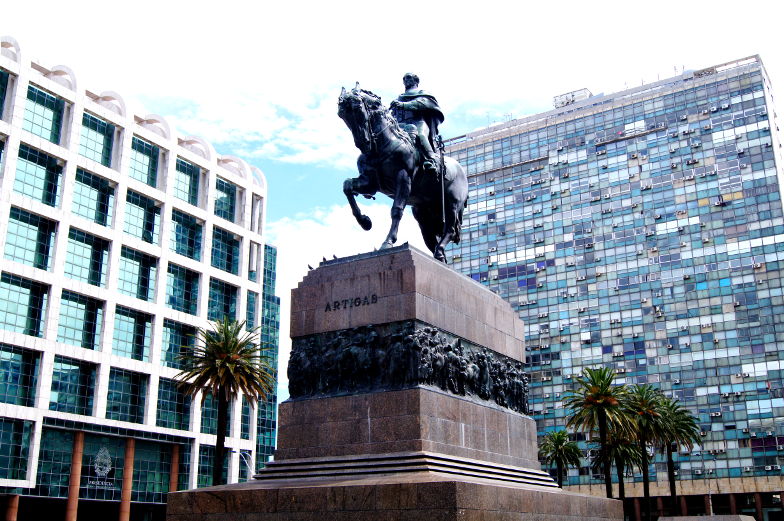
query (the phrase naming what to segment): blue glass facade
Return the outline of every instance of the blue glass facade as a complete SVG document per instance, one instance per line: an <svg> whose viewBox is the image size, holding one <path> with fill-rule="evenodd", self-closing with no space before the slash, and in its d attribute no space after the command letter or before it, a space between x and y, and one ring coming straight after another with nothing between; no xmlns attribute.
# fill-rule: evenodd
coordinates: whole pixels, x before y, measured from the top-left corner
<svg viewBox="0 0 784 521"><path fill-rule="evenodd" d="M541 434L564 427L567 413L560 398L584 367L607 366L614 368L620 382L632 384L650 383L678 399L697 417L704 435L701 448L677 455L679 479L781 477L779 447L784 446L784 301L781 288L784 263L784 224L780 183L781 161L768 80L759 58L753 57L610 95L593 97L553 111L482 130L447 141L447 152L468 168L470 191L461 244L447 250L451 265L506 298L526 323L526 367L531 380L531 408ZM570 485L600 484L585 461L580 469L569 470ZM659 455L651 468L653 480L666 481L665 463Z"/></svg>

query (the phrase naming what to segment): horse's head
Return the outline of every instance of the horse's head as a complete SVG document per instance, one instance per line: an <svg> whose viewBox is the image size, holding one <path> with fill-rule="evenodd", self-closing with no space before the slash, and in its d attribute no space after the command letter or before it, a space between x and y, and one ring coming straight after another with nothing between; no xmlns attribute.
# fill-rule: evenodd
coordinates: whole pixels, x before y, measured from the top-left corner
<svg viewBox="0 0 784 521"><path fill-rule="evenodd" d="M353 134L355 145L364 152L369 150L371 143L370 116L370 111L375 110L375 103L372 98L378 98L371 93L355 88L350 91L343 88L340 95L338 103L338 115L346 124ZM380 99L378 103L380 106Z"/></svg>

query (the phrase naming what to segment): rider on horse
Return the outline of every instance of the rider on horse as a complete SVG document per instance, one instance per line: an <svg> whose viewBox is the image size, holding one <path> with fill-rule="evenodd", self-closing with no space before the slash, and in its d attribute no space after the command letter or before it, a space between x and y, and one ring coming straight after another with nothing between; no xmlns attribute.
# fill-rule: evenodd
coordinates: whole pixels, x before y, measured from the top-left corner
<svg viewBox="0 0 784 521"><path fill-rule="evenodd" d="M435 97L418 88L419 84L419 79L417 75L412 73L405 73L403 81L406 91L390 103L390 108L395 118L403 129L416 136L414 141L422 159L421 166L427 172L438 175L440 161L437 152L438 125L444 121L444 116Z"/></svg>

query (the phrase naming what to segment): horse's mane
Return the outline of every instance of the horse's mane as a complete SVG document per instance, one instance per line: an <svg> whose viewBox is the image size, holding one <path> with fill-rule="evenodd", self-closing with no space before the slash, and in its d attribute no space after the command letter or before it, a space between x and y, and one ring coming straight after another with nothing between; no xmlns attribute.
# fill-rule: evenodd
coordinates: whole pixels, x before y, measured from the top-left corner
<svg viewBox="0 0 784 521"><path fill-rule="evenodd" d="M386 108L381 101L381 97L366 89L359 89L360 95L365 95L371 98L378 103L379 108L374 110L377 112L386 120L391 131L400 139L409 142L412 146L414 145L408 133L401 128L397 120L392 115L390 109Z"/></svg>

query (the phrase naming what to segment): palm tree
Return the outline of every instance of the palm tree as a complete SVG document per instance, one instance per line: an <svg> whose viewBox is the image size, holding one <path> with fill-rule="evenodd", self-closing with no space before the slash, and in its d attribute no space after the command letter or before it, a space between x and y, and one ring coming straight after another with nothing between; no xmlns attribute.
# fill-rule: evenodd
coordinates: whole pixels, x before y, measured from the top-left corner
<svg viewBox="0 0 784 521"><path fill-rule="evenodd" d="M217 402L217 431L215 452L213 466L213 485L221 484L229 403L241 394L252 404L264 399L272 391L274 384L274 369L270 366L267 358L261 355L258 343L258 328L247 331L244 322L235 322L224 316L223 320L213 323L209 329L200 328L197 333L198 341L196 346L185 351L180 357L184 367L177 376L180 386L188 396L195 397L197 393L210 393Z"/></svg>
<svg viewBox="0 0 784 521"><path fill-rule="evenodd" d="M571 466L579 466L580 462L581 452L577 445L574 441L570 441L567 431L562 430L547 433L544 437L540 449L540 453L544 457L545 463L549 465L554 463L556 466L558 487L563 487L563 477L565 469Z"/></svg>
<svg viewBox="0 0 784 521"><path fill-rule="evenodd" d="M661 403L661 412L663 428L662 448L667 457L667 468L671 499L671 515L676 515L677 500L673 454L673 446L682 446L691 451L695 444L701 444L700 430L696 418L675 400L665 397Z"/></svg>
<svg viewBox="0 0 784 521"><path fill-rule="evenodd" d="M595 471L601 471L605 464L611 465L615 464L619 489L618 494L619 499L624 500L625 498L624 475L627 468L640 467L641 463L641 459L638 447L634 442L636 435L629 432L618 432L618 429L611 427L609 430L606 448L606 452L599 451L599 454L593 458L591 467Z"/></svg>
<svg viewBox="0 0 784 521"><path fill-rule="evenodd" d="M645 507L645 520L649 521L651 513L650 508L650 489L648 444L660 442L664 437L663 433L664 429L661 412L663 397L662 392L649 384L632 386L624 398L623 405L624 409L636 426L635 430L641 459L641 468L643 479L643 491Z"/></svg>
<svg viewBox="0 0 784 521"><path fill-rule="evenodd" d="M598 428L600 451L604 463L603 468L606 492L607 498L612 498L611 465L608 458L604 458L603 454L607 452L608 426L612 425L620 431L628 431L629 423L620 405L626 391L624 385L612 385L615 376L611 368L603 367L601 368L584 368L581 376L577 378L578 389L569 391L564 400L565 407L571 409L572 414L568 421L566 426L592 434Z"/></svg>

